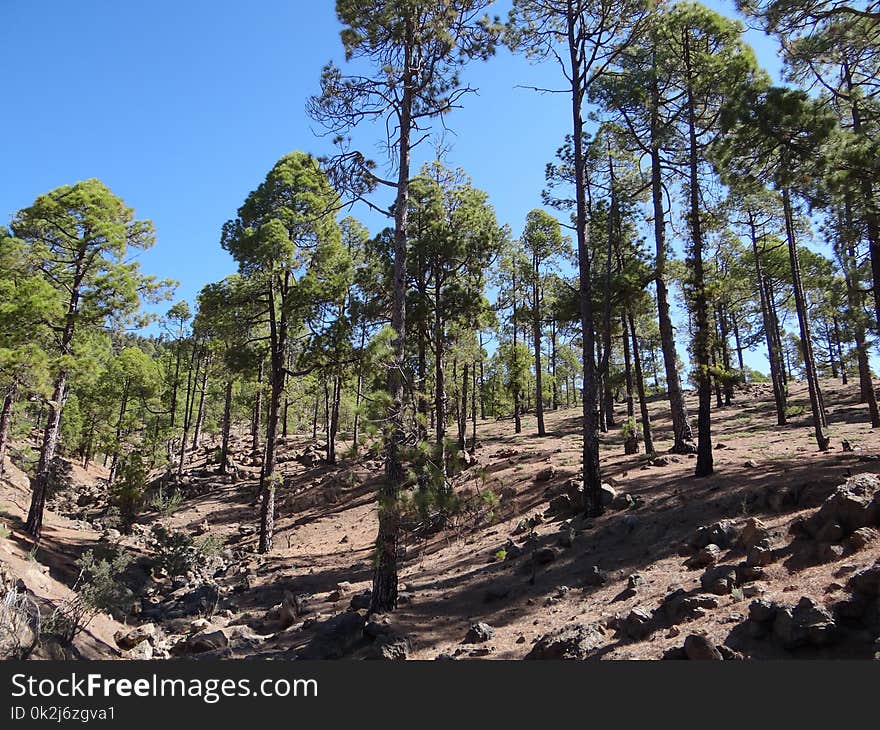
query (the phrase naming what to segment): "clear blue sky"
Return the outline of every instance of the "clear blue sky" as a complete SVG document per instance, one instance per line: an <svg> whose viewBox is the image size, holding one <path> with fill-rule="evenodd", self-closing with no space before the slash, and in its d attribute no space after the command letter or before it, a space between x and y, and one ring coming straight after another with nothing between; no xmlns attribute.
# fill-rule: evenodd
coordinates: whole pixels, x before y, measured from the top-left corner
<svg viewBox="0 0 880 730"><path fill-rule="evenodd" d="M146 272L180 281L176 299L193 300L201 287L234 271L233 261L219 246L220 228L281 155L299 148L319 155L330 151L328 141L316 136L303 108L307 97L317 91L321 67L331 58L343 60L333 1L259 0L152 0L143 3L120 0L0 0L0 71L4 101L0 129L3 173L0 177L0 224L50 188L92 177L100 178L143 217L154 221L158 244L140 258ZM486 64L476 64L465 72L466 80L481 90L450 117L447 164L462 166L490 196L499 218L519 233L527 211L539 205L545 164L552 159L570 120L564 96L540 95L517 85L554 86L558 73L552 65L535 67L503 50ZM748 35L763 66L776 76L780 70L774 42L751 30ZM385 223L377 214L354 210L375 233ZM734 3L713 1L706 4L732 16ZM429 144L416 159L417 165L434 154ZM497 12L506 16L508 0L499 0ZM764 369L758 352L749 360Z"/></svg>

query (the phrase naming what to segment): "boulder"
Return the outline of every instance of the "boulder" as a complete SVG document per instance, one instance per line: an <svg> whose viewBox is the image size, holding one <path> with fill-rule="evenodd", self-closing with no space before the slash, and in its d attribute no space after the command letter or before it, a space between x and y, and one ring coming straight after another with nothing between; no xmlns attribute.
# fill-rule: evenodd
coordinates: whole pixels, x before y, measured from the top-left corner
<svg viewBox="0 0 880 730"><path fill-rule="evenodd" d="M719 604L718 598L713 595L699 594L690 597L684 589L677 589L665 597L658 610L657 614L658 618L662 616L665 625L673 626L688 620L704 617L709 610L717 608Z"/></svg>
<svg viewBox="0 0 880 730"><path fill-rule="evenodd" d="M535 482L546 482L551 480L555 477L557 472L556 467L551 464L543 468L537 472L534 478Z"/></svg>
<svg viewBox="0 0 880 730"><path fill-rule="evenodd" d="M643 608L634 608L625 617L617 619L613 622L618 633L623 637L635 640L642 640L653 632L656 628L651 614Z"/></svg>
<svg viewBox="0 0 880 730"><path fill-rule="evenodd" d="M704 568L716 565L720 558L722 551L716 544L710 543L686 561L685 565L690 568L695 569Z"/></svg>
<svg viewBox="0 0 880 730"><path fill-rule="evenodd" d="M860 571L854 574L850 579L848 583L848 587L855 592L869 596L880 596L880 564L875 564L874 566Z"/></svg>
<svg viewBox="0 0 880 730"><path fill-rule="evenodd" d="M385 634L378 637L370 646L367 650L365 658L375 660L406 660L411 650L411 645L409 639L405 636L393 634Z"/></svg>
<svg viewBox="0 0 880 730"><path fill-rule="evenodd" d="M719 651L706 636L699 634L692 634L685 638L684 647L684 652L688 660L722 660L723 658Z"/></svg>
<svg viewBox="0 0 880 730"><path fill-rule="evenodd" d="M156 633L156 626L152 623L147 623L127 631L123 630L118 631L114 636L114 640L118 647L123 650L132 650L142 642L155 639Z"/></svg>
<svg viewBox="0 0 880 730"><path fill-rule="evenodd" d="M309 643L299 654L299 658L309 660L338 659L347 655L363 641L365 621L364 617L358 612L351 611L334 616L319 624L315 634Z"/></svg>
<svg viewBox="0 0 880 730"><path fill-rule="evenodd" d="M539 659L550 660L584 660L589 658L603 643L605 639L604 634L595 624L570 624L547 634L540 638L524 658L535 660Z"/></svg>
<svg viewBox="0 0 880 730"><path fill-rule="evenodd" d="M717 595L725 595L730 593L737 584L736 567L731 565L721 565L707 569L700 580L703 589Z"/></svg>
<svg viewBox="0 0 880 730"><path fill-rule="evenodd" d="M463 642L468 644L477 643L484 643L494 637L495 631L492 627L485 623L480 622L471 626L468 631Z"/></svg>
<svg viewBox="0 0 880 730"><path fill-rule="evenodd" d="M794 649L806 646L822 647L832 644L840 638L840 633L833 616L828 610L809 597L802 597L795 607L780 607L776 612L773 624L773 635L787 649Z"/></svg>
<svg viewBox="0 0 880 730"><path fill-rule="evenodd" d="M699 550L710 544L714 544L723 549L727 549L732 547L739 535L739 530L732 520L725 519L706 526L700 527L692 537L690 541L690 547L695 550Z"/></svg>
<svg viewBox="0 0 880 730"><path fill-rule="evenodd" d="M609 579L608 573L604 570L600 569L598 565L592 565L586 572L584 579L584 585L593 587L603 585L607 583Z"/></svg>
<svg viewBox="0 0 880 730"><path fill-rule="evenodd" d="M756 518L749 518L742 527L737 542L739 546L748 550L757 544L770 539L770 532L760 520Z"/></svg>

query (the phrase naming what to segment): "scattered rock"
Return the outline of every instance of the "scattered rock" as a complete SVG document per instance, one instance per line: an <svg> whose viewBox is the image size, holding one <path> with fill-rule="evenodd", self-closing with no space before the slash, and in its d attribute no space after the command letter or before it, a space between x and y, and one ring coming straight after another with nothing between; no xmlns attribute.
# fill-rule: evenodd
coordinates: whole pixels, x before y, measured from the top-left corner
<svg viewBox="0 0 880 730"><path fill-rule="evenodd" d="M756 518L749 518L744 524L741 529L737 543L747 550L758 544L770 540L770 533L762 521Z"/></svg>
<svg viewBox="0 0 880 730"><path fill-rule="evenodd" d="M531 650L526 654L525 659L565 660L585 660L604 643L604 636L602 632L596 625L579 623L568 625L540 637Z"/></svg>
<svg viewBox="0 0 880 730"><path fill-rule="evenodd" d="M495 635L495 631L492 627L485 623L480 622L471 626L468 631L463 642L468 644L475 643L483 643L492 639Z"/></svg>
<svg viewBox="0 0 880 730"><path fill-rule="evenodd" d="M372 594L371 589L366 589L361 592L354 595L351 599L350 604L350 608L352 611L365 610L369 609L371 604Z"/></svg>
<svg viewBox="0 0 880 730"><path fill-rule="evenodd" d="M716 565L720 558L722 551L716 544L712 543L701 549L689 559L685 563L687 567L694 569L703 568Z"/></svg>
<svg viewBox="0 0 880 730"><path fill-rule="evenodd" d="M300 652L299 657L306 660L327 659L339 659L350 653L364 638L365 619L359 612L349 611L332 617L319 625L314 636L307 646Z"/></svg>
<svg viewBox="0 0 880 730"><path fill-rule="evenodd" d="M699 634L692 634L686 637L683 649L688 660L722 660L723 658L720 652L710 641L706 636Z"/></svg>
<svg viewBox="0 0 880 730"><path fill-rule="evenodd" d="M537 472L534 478L535 481L540 483L550 481L556 476L557 470L555 466L551 464Z"/></svg>
<svg viewBox="0 0 880 730"><path fill-rule="evenodd" d="M731 565L720 565L708 569L703 575L700 580L702 588L717 595L725 595L730 593L733 588L737 585L736 567Z"/></svg>
<svg viewBox="0 0 880 730"><path fill-rule="evenodd" d="M839 630L831 613L825 608L809 597L802 597L795 607L778 607L773 624L773 635L788 650L810 645L818 647L827 646L839 639Z"/></svg>
<svg viewBox="0 0 880 730"><path fill-rule="evenodd" d="M593 565L588 569L584 578L584 584L587 586L600 586L605 584L609 581L609 576L607 572L599 568L599 565Z"/></svg>
<svg viewBox="0 0 880 730"><path fill-rule="evenodd" d="M131 650L144 641L155 639L156 635L156 626L152 623L147 623L128 631L122 630L118 631L114 636L114 640L119 648L123 650Z"/></svg>

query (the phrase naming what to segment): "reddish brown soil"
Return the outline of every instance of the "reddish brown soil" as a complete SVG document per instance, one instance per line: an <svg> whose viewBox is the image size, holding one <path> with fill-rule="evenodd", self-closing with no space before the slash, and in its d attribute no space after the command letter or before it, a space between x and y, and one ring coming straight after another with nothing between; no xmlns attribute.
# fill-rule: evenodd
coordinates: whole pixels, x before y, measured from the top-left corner
<svg viewBox="0 0 880 730"><path fill-rule="evenodd" d="M522 573L523 560L499 562L494 557L523 519L547 509L546 490L579 472L579 409L569 408L546 414L548 437L536 438L534 418L525 417L522 434L514 435L512 420L479 422L477 462L456 485L458 491L516 490L516 498L459 515L449 528L422 541L408 533L400 578L412 599L394 613L394 624L412 640L412 659L432 659L443 653L469 657L476 647L461 644L470 625L481 620L495 628L497 634L474 654L491 658L522 658L539 636L571 622L599 623L638 606L650 611L675 587L699 591L700 570L688 570L678 548L699 527L723 518L758 517L777 534L777 547L786 544L788 524L802 512L754 512L749 509L749 494L813 481L837 485L853 472L880 472L880 434L868 427L866 407L858 403L857 386L824 383L833 447L825 454L815 449L805 385L795 383L789 405L805 407L786 427L776 427L770 389L761 385L739 392L732 406L712 411L716 474L695 480L691 457L662 467L648 466L644 455L624 456L619 426L602 437L602 476L619 490L644 499L644 505L626 512L609 511L548 566ZM351 593L370 586L372 544L376 534L375 481L381 471L379 461L363 458L307 469L294 461L285 462L286 484L280 491L275 549L269 557L254 555L247 562L257 576L254 586L238 597L236 610L211 620L219 625L257 620L287 592L311 594L312 617L326 617L346 609ZM51 567L47 577L27 557L29 547L18 529L28 501L25 485L20 480L3 481L0 496L15 532L0 544L0 559L22 574L32 591L44 583L46 598L62 597L76 555L99 538L95 532L73 530L62 516L47 514L45 539L37 559ZM804 594L829 604L842 598L847 573L880 558L880 544L875 543L856 554L831 563L802 569L793 557L774 562L761 582L767 598L793 604ZM238 541L238 526L258 523L252 503L255 481L218 485L206 495L186 501L170 521L177 528L193 528L207 520L210 534L254 551L256 536ZM725 641L747 613L750 600L725 596L707 616L682 626L679 637L662 630L639 642L618 639L609 628L602 658L659 658L665 648L680 646L686 633L706 632L717 644ZM266 639L251 653L267 657L287 658L308 641L312 631L299 625ZM668 410L661 398L650 403L658 454L671 446ZM91 654L118 655L110 640L115 624L106 618L90 626ZM540 546L555 545L561 518L546 519L536 528ZM584 587L582 578L593 564L609 572L611 580L601 588ZM751 645L749 655L757 658L790 656L770 642ZM487 603L484 596L489 585L510 587L507 597ZM550 463L558 469L551 483L537 483L534 474ZM346 597L334 602L330 597L342 580L353 584ZM864 648L836 647L832 656L860 656ZM626 591L628 577L637 572L644 580L630 595ZM294 437L285 445L290 452L309 440ZM623 531L620 521L631 516L635 529ZM840 440L847 439L856 449L844 454ZM77 479L95 479L95 471L77 474ZM505 458L497 454L511 448L517 455ZM696 402L690 396L688 406L695 417ZM618 424L625 416L618 405Z"/></svg>

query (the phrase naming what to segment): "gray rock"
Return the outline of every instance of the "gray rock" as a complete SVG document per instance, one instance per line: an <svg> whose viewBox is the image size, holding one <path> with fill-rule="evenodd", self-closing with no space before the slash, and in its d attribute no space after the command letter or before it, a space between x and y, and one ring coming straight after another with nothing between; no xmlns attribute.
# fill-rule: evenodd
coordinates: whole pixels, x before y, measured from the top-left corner
<svg viewBox="0 0 880 730"><path fill-rule="evenodd" d="M468 631L463 642L464 643L484 643L494 637L495 631L492 627L485 623L480 622L471 626Z"/></svg>
<svg viewBox="0 0 880 730"><path fill-rule="evenodd" d="M411 650L411 645L409 639L404 636L392 634L386 634L378 637L368 649L366 655L365 659L384 660L406 660Z"/></svg>
<svg viewBox="0 0 880 730"><path fill-rule="evenodd" d="M588 659L604 642L605 638L603 633L597 626L590 624L571 624L546 634L541 637L526 655L524 659L567 660L581 660Z"/></svg>
<svg viewBox="0 0 880 730"><path fill-rule="evenodd" d="M371 589L365 589L359 593L355 594L350 601L350 609L354 611L361 610L365 610L370 608L372 595Z"/></svg>
<svg viewBox="0 0 880 730"><path fill-rule="evenodd" d="M156 634L156 626L152 623L147 623L127 631L123 630L118 631L114 636L114 640L119 648L123 650L131 650L141 643L155 638Z"/></svg>
<svg viewBox="0 0 880 730"><path fill-rule="evenodd" d="M700 581L703 589L717 595L725 595L730 593L737 584L736 571L736 567L731 565L720 565L708 569L702 576Z"/></svg>
<svg viewBox="0 0 880 730"><path fill-rule="evenodd" d="M704 568L716 565L720 558L722 551L716 544L711 543L702 548L685 563L687 567L694 569Z"/></svg>
<svg viewBox="0 0 880 730"><path fill-rule="evenodd" d="M593 565L588 569L584 578L584 584L587 586L600 586L606 584L609 579L608 573L604 570L600 569L598 565Z"/></svg>
<svg viewBox="0 0 880 730"><path fill-rule="evenodd" d="M639 640L643 639L653 632L656 628L651 614L643 608L633 608L626 617L619 619L614 622L617 630L620 635L627 638L635 640Z"/></svg>
<svg viewBox="0 0 880 730"><path fill-rule="evenodd" d="M755 544L748 550L746 562L748 566L755 567L762 567L771 564L775 558L774 551L770 545L769 540L765 539Z"/></svg>
<svg viewBox="0 0 880 730"><path fill-rule="evenodd" d="M868 596L880 596L880 564L876 564L873 567L865 569L854 574L850 579L847 586L852 590Z"/></svg>
<svg viewBox="0 0 880 730"><path fill-rule="evenodd" d="M365 620L359 613L351 611L331 617L319 625L315 634L310 642L299 654L300 658L309 660L330 659L338 659L347 655L363 641Z"/></svg>
<svg viewBox="0 0 880 730"><path fill-rule="evenodd" d="M762 521L756 518L749 518L741 528L737 544L747 550L757 544L770 539L770 533Z"/></svg>
<svg viewBox="0 0 880 730"><path fill-rule="evenodd" d="M709 610L717 608L719 604L718 598L713 595L698 594L690 597L684 589L677 589L665 597L658 611L662 616L666 626L673 626L687 620L692 620L705 616Z"/></svg>
<svg viewBox="0 0 880 730"><path fill-rule="evenodd" d="M722 655L706 636L698 634L692 634L685 638L684 647L684 652L688 660L723 660Z"/></svg>
<svg viewBox="0 0 880 730"><path fill-rule="evenodd" d="M803 597L794 608L781 607L777 610L773 625L773 634L786 649L794 649L810 645L818 647L827 646L836 642L840 637L840 632L831 613L809 597Z"/></svg>
<svg viewBox="0 0 880 730"><path fill-rule="evenodd" d="M546 482L552 480L556 475L557 471L555 466L551 464L543 468L535 475L534 480L537 482Z"/></svg>

